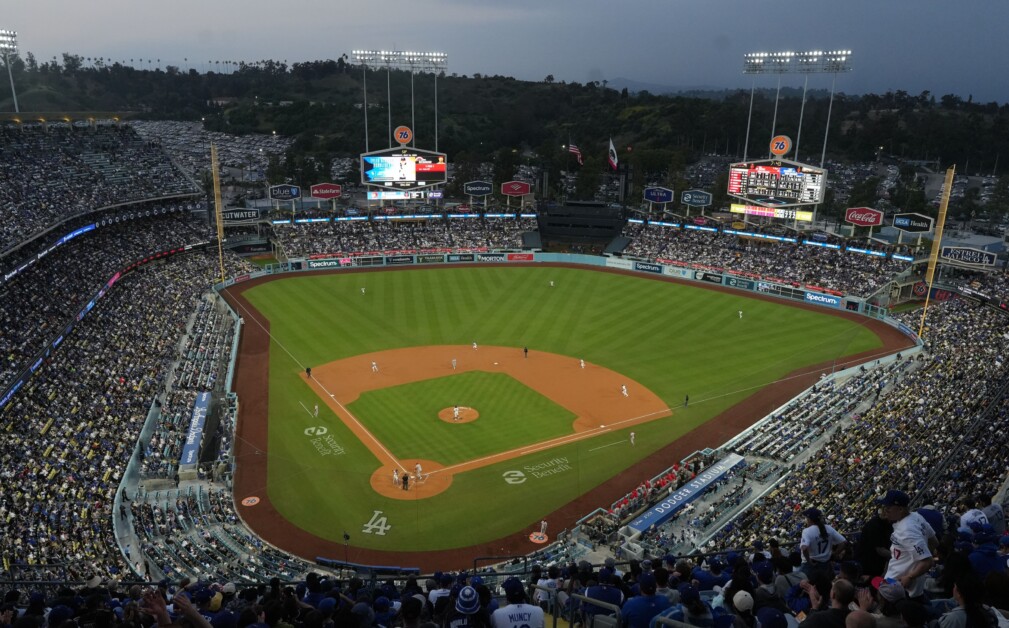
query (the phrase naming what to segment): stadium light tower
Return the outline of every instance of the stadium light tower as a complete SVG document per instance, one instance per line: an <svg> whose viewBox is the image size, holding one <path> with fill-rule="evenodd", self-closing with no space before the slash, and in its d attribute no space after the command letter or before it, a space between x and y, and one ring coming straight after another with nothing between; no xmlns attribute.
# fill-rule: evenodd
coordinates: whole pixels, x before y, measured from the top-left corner
<svg viewBox="0 0 1009 628"><path fill-rule="evenodd" d="M0 51L8 72L11 88L15 113L19 113L19 108L12 74L11 61L11 56L17 56L17 33L14 31L0 29Z"/></svg>
<svg viewBox="0 0 1009 628"><path fill-rule="evenodd" d="M416 72L433 72L434 78L435 151L438 149L438 128L437 83L438 73L447 69L448 57L446 53L436 52L353 50L352 59L355 64L361 65L366 77L367 69L387 69L388 135L391 148L392 136L391 109L391 69L411 70L411 125L416 126L413 118L414 104L413 77ZM365 93L366 153L368 149L367 134L367 97ZM414 140L416 139L416 131L414 127Z"/></svg>
<svg viewBox="0 0 1009 628"><path fill-rule="evenodd" d="M778 77L771 137L773 137L776 124L777 110L781 84L781 75L790 72L790 64L795 53L789 52L778 52L772 53L762 52L744 54L744 74L754 75L751 85L751 94L746 137L744 145L744 155L743 160L747 161L748 151L748 143L752 117L752 112L756 75L761 74L776 74Z"/></svg>

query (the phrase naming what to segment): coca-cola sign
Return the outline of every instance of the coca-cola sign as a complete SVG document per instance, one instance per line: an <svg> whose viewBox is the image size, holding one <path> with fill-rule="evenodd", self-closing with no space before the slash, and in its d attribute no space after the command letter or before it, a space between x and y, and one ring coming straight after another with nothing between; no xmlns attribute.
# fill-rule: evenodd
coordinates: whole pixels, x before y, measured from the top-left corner
<svg viewBox="0 0 1009 628"><path fill-rule="evenodd" d="M846 209L845 217L845 221L854 225L868 227L883 225L883 212L878 210L866 207L855 207Z"/></svg>

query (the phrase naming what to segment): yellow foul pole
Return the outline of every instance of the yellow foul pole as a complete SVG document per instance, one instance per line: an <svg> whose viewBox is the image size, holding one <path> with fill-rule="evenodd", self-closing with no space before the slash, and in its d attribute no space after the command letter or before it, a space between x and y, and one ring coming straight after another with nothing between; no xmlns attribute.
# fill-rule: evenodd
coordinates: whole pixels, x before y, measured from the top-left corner
<svg viewBox="0 0 1009 628"><path fill-rule="evenodd" d="M921 318L918 336L923 339L923 334L934 276L935 269L940 251L944 225L955 171L955 165L947 170L944 185L943 193L940 204L938 216L925 279L927 286L925 304Z"/></svg>
<svg viewBox="0 0 1009 628"><path fill-rule="evenodd" d="M223 220L222 211L223 205L221 191L219 171L216 147L216 143L211 143L211 167L213 176L215 209L216 225L218 244L220 271L220 281L224 283L226 276L223 259Z"/></svg>

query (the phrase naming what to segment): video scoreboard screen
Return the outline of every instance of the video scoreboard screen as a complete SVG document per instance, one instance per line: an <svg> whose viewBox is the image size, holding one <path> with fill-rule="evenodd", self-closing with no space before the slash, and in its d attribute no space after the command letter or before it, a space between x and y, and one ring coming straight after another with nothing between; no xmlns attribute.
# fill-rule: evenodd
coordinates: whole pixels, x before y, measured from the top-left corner
<svg viewBox="0 0 1009 628"><path fill-rule="evenodd" d="M766 160L731 164L727 191L729 195L742 198L752 203L769 207L814 204L822 202L826 185L826 170L798 163L778 160Z"/></svg>
<svg viewBox="0 0 1009 628"><path fill-rule="evenodd" d="M414 189L447 183L447 166L445 154L409 148L393 148L360 155L362 184L402 190Z"/></svg>

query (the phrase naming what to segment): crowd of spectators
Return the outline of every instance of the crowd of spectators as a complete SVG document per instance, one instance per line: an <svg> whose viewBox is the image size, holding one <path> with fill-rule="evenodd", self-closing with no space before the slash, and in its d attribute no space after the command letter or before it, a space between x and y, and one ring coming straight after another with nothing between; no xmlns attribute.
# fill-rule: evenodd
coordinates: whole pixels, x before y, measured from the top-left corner
<svg viewBox="0 0 1009 628"><path fill-rule="evenodd" d="M284 253L290 257L297 257L322 254L340 254L344 255L385 252L415 252L453 250L482 250L516 248L522 248L522 232L537 230L536 220L532 218L471 218L465 219L397 220L377 220L280 224L274 225L274 234Z"/></svg>
<svg viewBox="0 0 1009 628"><path fill-rule="evenodd" d="M45 126L24 124L0 126L0 180L6 182L0 188L0 210L5 218L0 229L0 250L4 250L68 218L111 205L165 196L193 194L199 191L172 163L160 148L144 140L130 127L108 124L80 127L63 123L50 123Z"/></svg>
<svg viewBox="0 0 1009 628"><path fill-rule="evenodd" d="M748 274L785 282L812 285L864 297L872 295L896 275L908 267L908 263L891 258L884 258L807 245L750 240L734 235L645 224L629 223L622 234L632 240L623 253L626 256L665 260L686 265L691 265Z"/></svg>

